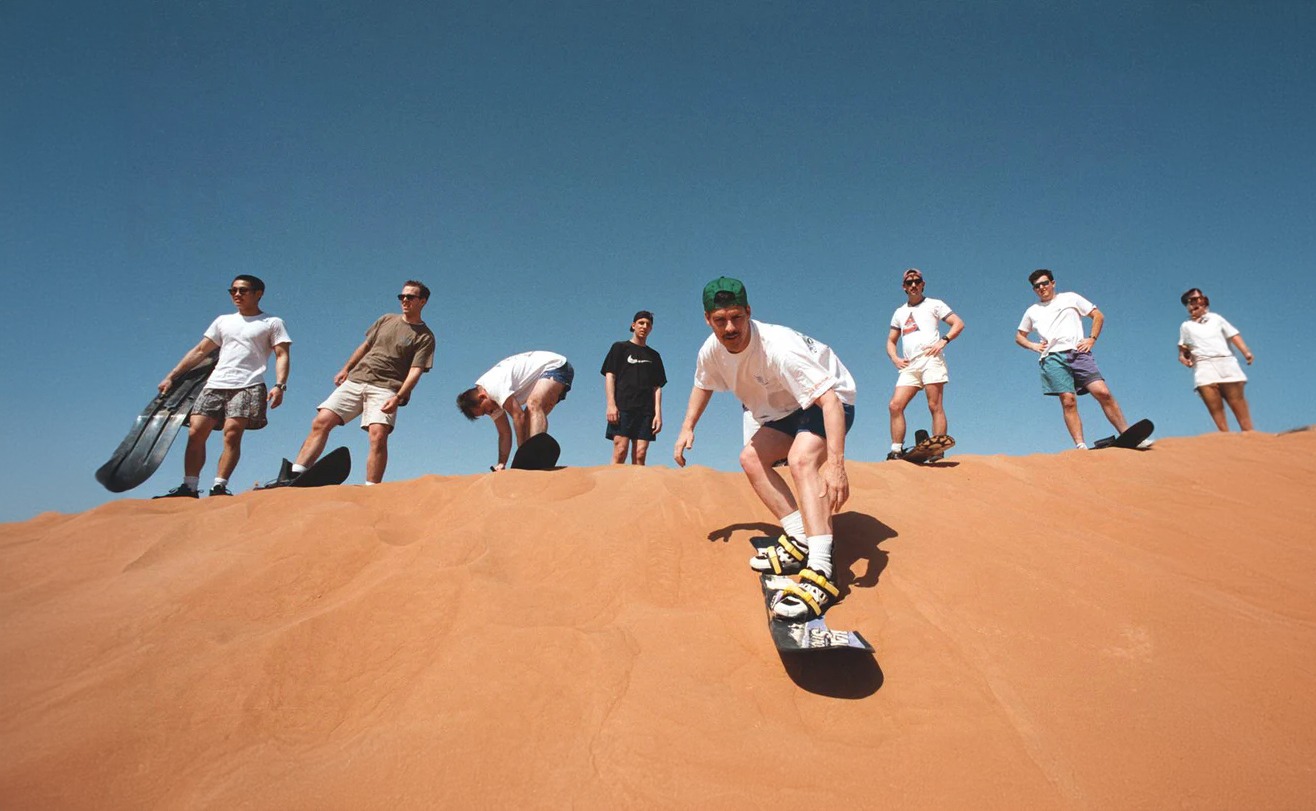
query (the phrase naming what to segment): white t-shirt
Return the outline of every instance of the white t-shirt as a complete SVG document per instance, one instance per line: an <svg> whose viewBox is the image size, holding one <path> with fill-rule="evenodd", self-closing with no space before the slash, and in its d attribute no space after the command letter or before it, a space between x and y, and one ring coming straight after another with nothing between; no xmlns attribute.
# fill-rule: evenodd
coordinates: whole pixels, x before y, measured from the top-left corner
<svg viewBox="0 0 1316 811"><path fill-rule="evenodd" d="M727 351L714 335L710 335L699 351L694 381L696 387L713 391L733 391L741 401L752 420L759 425L783 418L796 411L811 407L822 394L832 389L844 404L854 405L856 392L855 383L849 372L829 347L790 328L751 320L750 342L744 351L734 354Z"/></svg>
<svg viewBox="0 0 1316 811"><path fill-rule="evenodd" d="M1096 309L1095 305L1077 293L1069 292L1057 292L1049 302L1035 304L1027 309L1017 329L1026 334L1035 330L1047 343L1043 355L1073 350L1085 338L1082 319Z"/></svg>
<svg viewBox="0 0 1316 811"><path fill-rule="evenodd" d="M267 369L267 362L276 345L290 344L291 340L281 319L265 313L253 316L243 316L239 312L218 316L204 333L204 337L220 346L217 364L206 382L206 388L227 390L246 388L262 381Z"/></svg>
<svg viewBox="0 0 1316 811"><path fill-rule="evenodd" d="M918 357L926 348L940 339L940 322L953 313L950 307L941 300L926 297L918 304L913 306L905 304L895 310L890 327L900 332L903 357L908 360Z"/></svg>
<svg viewBox="0 0 1316 811"><path fill-rule="evenodd" d="M476 380L476 385L483 387L487 393L499 406L499 410L490 416L497 417L502 414L502 407L509 397L515 397L517 405L523 405L535 383L544 372L560 367L568 361L563 355L547 351L530 351L505 358Z"/></svg>
<svg viewBox="0 0 1316 811"><path fill-rule="evenodd" d="M1233 327L1224 317L1212 312L1208 312L1199 319L1185 321L1180 327L1179 345L1189 347L1192 357L1196 360L1233 356L1227 340L1239 334L1239 330Z"/></svg>

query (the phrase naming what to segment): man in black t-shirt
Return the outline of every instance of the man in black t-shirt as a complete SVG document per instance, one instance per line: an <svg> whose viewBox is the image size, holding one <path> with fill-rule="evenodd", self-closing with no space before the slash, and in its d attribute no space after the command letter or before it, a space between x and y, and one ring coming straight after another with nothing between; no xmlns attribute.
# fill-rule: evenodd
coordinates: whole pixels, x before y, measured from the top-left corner
<svg viewBox="0 0 1316 811"><path fill-rule="evenodd" d="M613 343L600 371L605 377L607 428L604 436L613 441L613 464L624 464L629 450L633 464L644 466L649 442L655 439L662 427L661 390L667 381L662 361L658 352L647 346L647 338L653 327L653 314L647 310L635 313L631 326L632 339Z"/></svg>

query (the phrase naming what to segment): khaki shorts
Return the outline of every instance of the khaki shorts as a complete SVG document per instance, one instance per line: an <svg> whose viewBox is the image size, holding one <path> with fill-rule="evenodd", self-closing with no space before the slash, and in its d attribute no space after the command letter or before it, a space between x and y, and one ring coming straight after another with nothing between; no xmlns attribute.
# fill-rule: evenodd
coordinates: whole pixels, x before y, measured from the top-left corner
<svg viewBox="0 0 1316 811"><path fill-rule="evenodd" d="M924 354L912 359L904 369L900 370L896 386L903 386L921 388L927 384L948 383L948 371L944 358L940 355L928 355Z"/></svg>
<svg viewBox="0 0 1316 811"><path fill-rule="evenodd" d="M396 410L392 413L386 413L381 410L383 404L397 393L392 390L368 384L347 380L335 389L328 398L316 408L333 411L346 424L360 414L362 429L367 429L370 424L383 424L394 427L396 418Z"/></svg>

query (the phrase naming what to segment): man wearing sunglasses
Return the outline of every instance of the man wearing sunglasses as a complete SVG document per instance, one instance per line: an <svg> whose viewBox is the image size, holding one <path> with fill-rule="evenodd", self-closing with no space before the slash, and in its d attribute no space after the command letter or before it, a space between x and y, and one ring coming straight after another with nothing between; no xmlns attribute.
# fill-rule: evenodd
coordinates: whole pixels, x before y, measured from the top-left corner
<svg viewBox="0 0 1316 811"><path fill-rule="evenodd" d="M259 304L265 289L264 283L253 275L239 275L233 281L228 291L238 312L219 316L214 320L199 343L185 355L158 386L161 395L169 391L174 379L190 370L218 348L219 355L215 366L191 410L182 484L158 498L180 497L199 498L199 476L206 460L206 443L212 431L222 425L223 449L209 496L232 496L227 484L240 458L242 437L246 430L259 430L267 424L266 407L276 408L281 404L290 369L290 338L281 319L261 311ZM264 379L270 353L276 355L276 384L267 391Z"/></svg>
<svg viewBox="0 0 1316 811"><path fill-rule="evenodd" d="M1064 420L1077 449L1087 450L1077 404L1077 395L1092 394L1115 429L1121 434L1129 427L1119 405L1096 365L1092 349L1104 327L1104 315L1094 304L1077 293L1056 291L1053 273L1046 269L1038 269L1029 275L1029 282L1040 301L1027 309L1020 323L1015 338L1017 344L1040 355L1039 364L1044 395L1059 397ZM1083 317L1092 319L1091 335L1084 337ZM1032 342L1028 336L1035 331L1041 342ZM1148 447L1153 442L1148 438L1138 447Z"/></svg>
<svg viewBox="0 0 1316 811"><path fill-rule="evenodd" d="M888 356L899 373L892 399L889 403L891 447L887 460L899 459L905 453L903 445L907 428L904 411L921 388L924 392L931 418L932 436L947 442L948 424L943 404L943 392L949 377L943 353L946 348L964 329L964 323L944 301L924 296L925 282L920 270L911 267L902 273L902 286L908 301L895 310L890 325L886 348ZM942 320L950 326L944 336L939 332ZM940 460L945 454L937 452L928 461ZM898 340L903 352L897 353Z"/></svg>
<svg viewBox="0 0 1316 811"><path fill-rule="evenodd" d="M436 338L420 316L430 296L429 288L419 281L407 280L398 296L402 313L388 313L376 320L366 332L364 341L354 351L333 379L337 388L319 407L310 430L293 464L282 470L272 486L287 485L314 463L323 451L332 430L359 416L362 428L369 437L365 484L380 484L387 464L388 438L395 424L397 409L406 405L422 374L432 367Z"/></svg>

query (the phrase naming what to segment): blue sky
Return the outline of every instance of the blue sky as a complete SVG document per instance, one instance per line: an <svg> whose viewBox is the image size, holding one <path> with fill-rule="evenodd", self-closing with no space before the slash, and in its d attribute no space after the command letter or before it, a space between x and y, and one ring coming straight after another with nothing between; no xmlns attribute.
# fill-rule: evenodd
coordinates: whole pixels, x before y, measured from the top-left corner
<svg viewBox="0 0 1316 811"><path fill-rule="evenodd" d="M1040 396L1034 359L1012 341L1022 311L1035 300L1025 276L1043 266L1107 314L1097 359L1129 418L1153 417L1160 437L1200 434L1213 428L1174 353L1184 288L1200 285L1258 355L1247 390L1258 429L1274 432L1314 422L1306 336L1316 252L1316 50L1316 5L1307 2L509 3L206 2L48 3L18 0L0 5L0 256L6 269L5 457L0 469L0 521L88 508L112 498L92 478L165 374L216 315L232 310L225 289L238 272L266 280L265 310L283 316L294 339L291 391L266 430L248 434L233 485L242 492L296 451L338 368L409 277L423 280L435 291L424 316L438 337L438 357L394 432L387 480L486 471L496 452L492 423L467 424L453 397L501 357L529 349L555 349L574 361L578 383L549 421L570 466L607 464L600 362L638 308L656 312L655 346L669 369L664 430L650 460L669 465L699 345L707 335L698 293L708 279L725 274L745 280L756 319L789 325L833 346L859 382L858 418L847 448L851 460L880 460L888 443L886 404L896 375L882 349L903 268L916 265L969 326L949 355L948 417L963 454L1057 453L1070 447L1055 400ZM692 462L735 470L740 411L731 395L719 395L699 426ZM162 493L181 478L181 439L155 477L126 498ZM353 425L330 440L353 448L361 481L365 434ZM1094 403L1082 403L1089 440L1110 433ZM907 411L912 429L928 421L921 397ZM207 483L220 447L212 437Z"/></svg>

